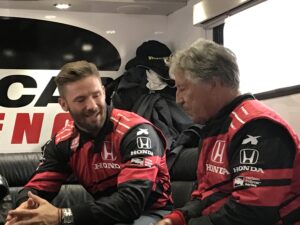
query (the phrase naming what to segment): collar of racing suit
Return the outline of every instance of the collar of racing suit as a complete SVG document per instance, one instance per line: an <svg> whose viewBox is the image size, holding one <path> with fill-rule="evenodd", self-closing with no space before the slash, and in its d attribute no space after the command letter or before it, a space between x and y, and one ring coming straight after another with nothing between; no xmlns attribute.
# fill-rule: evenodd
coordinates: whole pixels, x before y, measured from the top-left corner
<svg viewBox="0 0 300 225"><path fill-rule="evenodd" d="M248 93L246 94L240 95L234 99L229 103L224 106L216 115L206 122L206 123L202 131L208 130L211 128L209 127L219 126L216 124L220 124L220 121L223 121L225 117L231 113L240 103L248 99L255 99L255 98L252 94ZM229 124L232 121L228 121Z"/></svg>
<svg viewBox="0 0 300 225"><path fill-rule="evenodd" d="M90 134L80 130L76 127L76 128L79 133L80 137L79 144L79 148L76 149L78 149L86 143L86 142L91 141L94 143L94 151L101 149L98 147L103 143L105 136L111 132L112 132L113 128L113 123L110 119L112 110L112 107L111 106L107 106L107 114L106 119L103 126L100 131L97 135L96 137Z"/></svg>

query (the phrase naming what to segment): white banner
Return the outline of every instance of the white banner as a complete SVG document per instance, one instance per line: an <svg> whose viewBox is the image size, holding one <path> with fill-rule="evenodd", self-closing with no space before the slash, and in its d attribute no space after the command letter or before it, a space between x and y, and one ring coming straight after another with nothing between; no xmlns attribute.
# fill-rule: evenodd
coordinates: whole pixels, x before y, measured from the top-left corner
<svg viewBox="0 0 300 225"><path fill-rule="evenodd" d="M40 151L41 146L59 129L64 126L65 122L70 118L68 113L64 113L57 102L58 93L54 82L54 78L59 71L51 70L6 70L0 69L0 153L27 152Z"/></svg>

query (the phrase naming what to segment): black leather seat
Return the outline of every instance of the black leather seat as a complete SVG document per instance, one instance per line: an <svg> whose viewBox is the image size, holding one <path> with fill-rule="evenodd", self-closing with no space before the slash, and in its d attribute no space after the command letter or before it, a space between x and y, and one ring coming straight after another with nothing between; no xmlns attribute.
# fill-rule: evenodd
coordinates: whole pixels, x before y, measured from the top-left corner
<svg viewBox="0 0 300 225"><path fill-rule="evenodd" d="M2 176L6 177L9 187L9 189L13 204L14 205L18 191L26 184L37 167L38 166L41 155L40 153L2 153L0 156L0 172ZM67 207L71 205L92 199L91 195L80 185L76 181L72 176L62 187L59 193L52 202L55 205L59 207Z"/></svg>
<svg viewBox="0 0 300 225"><path fill-rule="evenodd" d="M14 205L18 191L24 186L38 166L41 155L40 153L35 152L33 153L0 153L0 174L6 178L9 186L9 190ZM175 207L183 206L185 202L189 200L191 192L194 186L196 178L196 172L197 149L193 148L188 149L184 149L174 163L170 171L172 182L172 187L174 203ZM92 197L81 185L77 183L75 178L71 177L62 187L59 193L52 202L55 205L59 207L65 207L92 199Z"/></svg>
<svg viewBox="0 0 300 225"><path fill-rule="evenodd" d="M169 171L170 173L172 188L172 195L174 202L174 207L176 208L181 207L190 199L191 193L195 187L196 183L196 173L198 157L198 147L193 148L184 148L180 151L178 156L176 157L176 161L173 162L172 166Z"/></svg>

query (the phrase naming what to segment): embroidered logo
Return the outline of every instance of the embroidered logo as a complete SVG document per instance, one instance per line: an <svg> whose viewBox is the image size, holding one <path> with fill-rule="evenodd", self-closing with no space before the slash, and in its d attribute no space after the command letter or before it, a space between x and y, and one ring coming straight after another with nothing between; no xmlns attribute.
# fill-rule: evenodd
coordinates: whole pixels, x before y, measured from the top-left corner
<svg viewBox="0 0 300 225"><path fill-rule="evenodd" d="M258 138L262 137L260 136L255 136L247 135L248 138L245 138L242 143L242 144L246 144L251 143L251 145L257 145L258 141Z"/></svg>
<svg viewBox="0 0 300 225"><path fill-rule="evenodd" d="M137 147L140 149L151 149L151 139L148 137L137 137Z"/></svg>
<svg viewBox="0 0 300 225"><path fill-rule="evenodd" d="M148 135L149 133L148 129L145 129L139 128L139 132L138 130L137 135L138 136L143 134Z"/></svg>
<svg viewBox="0 0 300 225"><path fill-rule="evenodd" d="M101 152L101 156L103 160L108 160L115 161L117 157L115 155L114 157L113 151L113 147L112 142L110 142L104 141L103 146L103 148Z"/></svg>
<svg viewBox="0 0 300 225"><path fill-rule="evenodd" d="M225 141L217 140L214 145L212 152L211 159L214 162L219 163L223 163L224 161L224 155L226 146L226 142Z"/></svg>
<svg viewBox="0 0 300 225"><path fill-rule="evenodd" d="M258 150L254 149L242 149L240 152L240 162L241 164L245 164L252 165L257 163L259 157L259 153Z"/></svg>

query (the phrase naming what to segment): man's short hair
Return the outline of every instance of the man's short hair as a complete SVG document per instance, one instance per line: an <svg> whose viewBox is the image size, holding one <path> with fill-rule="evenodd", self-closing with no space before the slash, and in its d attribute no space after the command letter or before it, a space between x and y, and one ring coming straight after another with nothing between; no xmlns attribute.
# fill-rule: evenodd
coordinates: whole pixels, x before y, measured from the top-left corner
<svg viewBox="0 0 300 225"><path fill-rule="evenodd" d="M81 61L77 61L68 63L64 65L61 69L59 73L55 78L55 82L57 86L60 96L63 96L63 89L65 84L73 82L89 76L95 76L99 77L100 83L101 81L100 74L95 64L83 60Z"/></svg>
<svg viewBox="0 0 300 225"><path fill-rule="evenodd" d="M199 39L188 48L178 52L171 57L169 65L170 65L170 75L174 76L175 71L178 70L182 71L188 79L193 80L200 79L209 82L213 80L213 76L219 78L223 85L230 87L234 89L239 89L239 70L235 54L227 48L212 41L201 39Z"/></svg>

